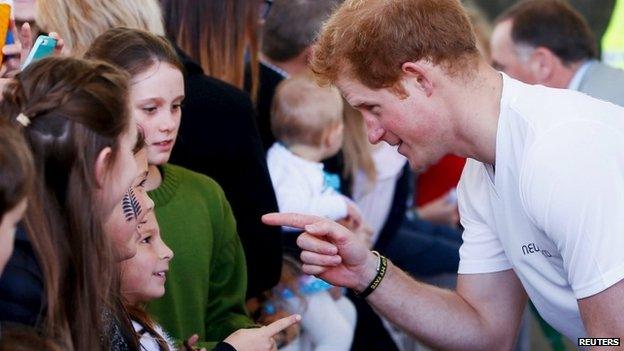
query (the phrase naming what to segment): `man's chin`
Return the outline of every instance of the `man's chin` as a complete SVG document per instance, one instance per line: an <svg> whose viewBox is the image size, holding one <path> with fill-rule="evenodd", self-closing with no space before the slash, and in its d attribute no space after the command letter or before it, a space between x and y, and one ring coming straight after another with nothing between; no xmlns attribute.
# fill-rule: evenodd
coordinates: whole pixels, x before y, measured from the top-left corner
<svg viewBox="0 0 624 351"><path fill-rule="evenodd" d="M413 171L417 173L421 173L425 171L432 165L438 162L440 158L434 158L436 159L430 158L423 158L417 159L412 155L404 155L408 160L410 167Z"/></svg>
<svg viewBox="0 0 624 351"><path fill-rule="evenodd" d="M408 159L408 161L410 165L411 170L416 173L421 173L425 171L428 167L428 165L424 165L421 163L419 164L415 163L410 159Z"/></svg>

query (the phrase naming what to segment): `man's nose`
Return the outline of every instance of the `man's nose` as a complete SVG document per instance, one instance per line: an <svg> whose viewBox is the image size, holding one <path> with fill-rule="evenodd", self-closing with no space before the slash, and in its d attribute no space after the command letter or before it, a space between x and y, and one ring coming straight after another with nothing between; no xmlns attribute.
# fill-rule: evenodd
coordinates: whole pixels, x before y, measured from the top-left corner
<svg viewBox="0 0 624 351"><path fill-rule="evenodd" d="M365 122L367 129L367 133L370 144L375 144L379 142L385 133L385 131L378 121L374 117L365 117Z"/></svg>

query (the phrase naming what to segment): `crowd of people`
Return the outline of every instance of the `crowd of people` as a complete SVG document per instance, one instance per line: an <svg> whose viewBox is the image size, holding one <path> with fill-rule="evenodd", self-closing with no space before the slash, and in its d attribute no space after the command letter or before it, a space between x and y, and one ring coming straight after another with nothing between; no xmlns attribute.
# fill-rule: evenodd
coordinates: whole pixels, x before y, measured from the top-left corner
<svg viewBox="0 0 624 351"><path fill-rule="evenodd" d="M595 40L584 18L564 0L521 0L489 24L473 3L456 0L205 0L24 0L14 4L10 27L16 42L4 45L0 82L0 350L142 350L293 351L402 350L395 327L434 349L528 350L527 311L533 310L556 350L562 347L562 338L623 338L624 259L619 253L624 244L624 88L624 72L600 62ZM49 35L57 43L51 56L24 64L38 35Z"/></svg>

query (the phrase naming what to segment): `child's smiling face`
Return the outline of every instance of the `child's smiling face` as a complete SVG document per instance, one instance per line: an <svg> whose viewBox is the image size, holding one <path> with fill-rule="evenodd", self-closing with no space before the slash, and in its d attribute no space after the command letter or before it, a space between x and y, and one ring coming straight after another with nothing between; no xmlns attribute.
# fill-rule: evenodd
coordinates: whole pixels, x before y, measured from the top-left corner
<svg viewBox="0 0 624 351"><path fill-rule="evenodd" d="M159 228L153 211L146 215L145 222L140 231L141 237L135 256L131 258L121 262L121 292L124 298L131 304L136 304L153 300L162 296L165 292L165 288L166 274L169 268L169 262L173 256L173 251L161 240Z"/></svg>

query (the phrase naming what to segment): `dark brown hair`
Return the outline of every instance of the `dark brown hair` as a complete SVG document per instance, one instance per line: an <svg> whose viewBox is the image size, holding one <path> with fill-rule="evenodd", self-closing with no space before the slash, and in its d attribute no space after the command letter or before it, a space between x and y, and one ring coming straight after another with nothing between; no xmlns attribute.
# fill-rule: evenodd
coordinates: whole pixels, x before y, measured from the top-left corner
<svg viewBox="0 0 624 351"><path fill-rule="evenodd" d="M27 195L32 187L34 176L34 169L32 157L29 149L23 137L17 128L13 126L5 119L0 119L0 152L0 223L6 213L16 207Z"/></svg>
<svg viewBox="0 0 624 351"><path fill-rule="evenodd" d="M475 42L475 37L468 17L459 0L346 0L334 13L324 26L315 46L311 67L321 82L335 82L345 71L371 89L390 88L402 92L403 88L397 85L402 74L402 63L429 60L435 64L441 64L450 74L471 72L477 66L475 58L480 57Z"/></svg>
<svg viewBox="0 0 624 351"><path fill-rule="evenodd" d="M29 117L32 123L22 129L32 152L36 171L35 188L26 216L26 228L44 275L46 308L43 326L45 334L58 340L64 349L87 350L107 349L109 328L103 317L105 311L116 312L111 298L116 295L113 282L115 278L115 257L112 246L103 231L104 214L95 197L95 165L97 157L104 148L111 147L114 157L118 153L120 136L128 130L130 120L127 75L108 64L70 58L47 58L32 64L5 87L0 113L14 120L20 112Z"/></svg>
<svg viewBox="0 0 624 351"><path fill-rule="evenodd" d="M227 82L243 90L245 67L245 55L249 54L252 77L251 96L254 101L258 88L259 63L258 58L259 45L257 32L258 20L258 5L257 1L241 0L160 0L167 36L194 60L200 64L206 74Z"/></svg>
<svg viewBox="0 0 624 351"><path fill-rule="evenodd" d="M104 61L114 65L124 70L132 77L142 73L157 63L164 62L169 64L175 67L184 73L185 71L174 49L166 39L143 30L124 28L114 28L108 30L95 39L91 46L86 52L85 57Z"/></svg>
<svg viewBox="0 0 624 351"><path fill-rule="evenodd" d="M511 34L512 39L515 44L524 44L533 47L544 47L550 50L566 64L573 63L597 57L597 50L594 38L588 24L581 14L565 1L557 0L530 0L519 2L507 10L498 17L497 23L510 19L513 20Z"/></svg>
<svg viewBox="0 0 624 351"><path fill-rule="evenodd" d="M273 60L280 62L287 61L296 57L314 42L321 28L323 22L328 18L332 11L339 4L339 0L275 0L272 5L270 11L262 28L262 37L261 50L264 55Z"/></svg>
<svg viewBox="0 0 624 351"><path fill-rule="evenodd" d="M60 351L64 350L56 344L51 338L41 335L39 331L29 326L16 324L14 325L3 325L0 336L0 351Z"/></svg>
<svg viewBox="0 0 624 351"><path fill-rule="evenodd" d="M101 60L112 64L128 72L131 78L147 70L154 64L160 62L167 62L184 73L184 69L175 51L169 42L165 39L145 31L125 28L115 28L107 31L98 37L86 53L85 57ZM156 332L154 322L146 312L140 307L124 303L123 307L128 316L140 324L148 333L154 337L162 350L169 350L166 341ZM133 332L133 336L137 341L141 337ZM140 151L141 147L137 144L135 152ZM143 134L139 127L139 135Z"/></svg>
<svg viewBox="0 0 624 351"><path fill-rule="evenodd" d="M146 147L145 134L144 130L139 126L137 126L137 140L132 150L135 155L141 151L142 149Z"/></svg>

